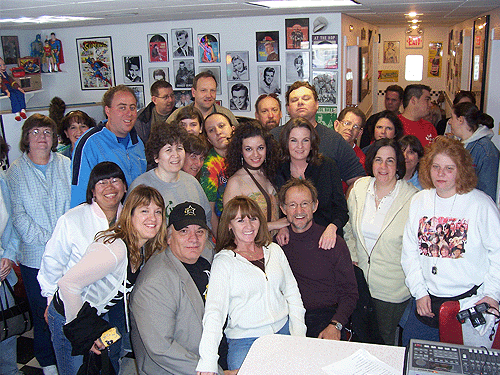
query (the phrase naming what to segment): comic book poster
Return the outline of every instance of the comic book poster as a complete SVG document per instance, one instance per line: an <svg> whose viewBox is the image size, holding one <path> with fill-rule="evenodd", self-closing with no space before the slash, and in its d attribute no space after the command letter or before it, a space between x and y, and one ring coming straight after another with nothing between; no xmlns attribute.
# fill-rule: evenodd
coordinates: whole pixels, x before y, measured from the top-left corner
<svg viewBox="0 0 500 375"><path fill-rule="evenodd" d="M318 100L319 104L336 104L337 98L337 88L338 72L323 72L313 71L313 79L312 83L316 90L318 94Z"/></svg>
<svg viewBox="0 0 500 375"><path fill-rule="evenodd" d="M199 58L199 63L209 63L220 62L221 58L220 57L219 34L198 34Z"/></svg>
<svg viewBox="0 0 500 375"><path fill-rule="evenodd" d="M317 122L322 124L328 127L329 128L334 129L334 123L337 118L337 107L335 106L326 106L320 105L316 114L315 118Z"/></svg>
<svg viewBox="0 0 500 375"><path fill-rule="evenodd" d="M285 19L286 37L286 49L309 49L309 18L300 18L298 19Z"/></svg>
<svg viewBox="0 0 500 375"><path fill-rule="evenodd" d="M442 65L442 54L443 42L429 42L428 61L428 77L441 77Z"/></svg>
<svg viewBox="0 0 500 375"><path fill-rule="evenodd" d="M168 62L168 38L167 34L148 34L148 39L149 61L152 62Z"/></svg>
<svg viewBox="0 0 500 375"><path fill-rule="evenodd" d="M82 38L76 39L80 76L81 90L106 90L116 84L115 79L111 36L106 37Z"/></svg>
<svg viewBox="0 0 500 375"><path fill-rule="evenodd" d="M279 61L279 31L266 31L264 32L256 32L256 44L257 58L257 62L275 61Z"/></svg>
<svg viewBox="0 0 500 375"><path fill-rule="evenodd" d="M338 35L312 35L312 67L318 69L338 69Z"/></svg>

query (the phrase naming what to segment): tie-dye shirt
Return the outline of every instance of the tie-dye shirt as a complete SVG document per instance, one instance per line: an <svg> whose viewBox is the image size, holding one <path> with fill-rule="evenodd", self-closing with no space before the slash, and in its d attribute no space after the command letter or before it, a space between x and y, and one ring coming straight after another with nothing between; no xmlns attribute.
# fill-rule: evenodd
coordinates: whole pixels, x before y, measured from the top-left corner
<svg viewBox="0 0 500 375"><path fill-rule="evenodd" d="M216 202L215 212L220 216L222 209L222 195L220 192L224 190L227 180L225 173L225 158L221 156L212 148L208 153L200 172L200 183L208 198L209 202ZM217 194L219 189L219 195Z"/></svg>

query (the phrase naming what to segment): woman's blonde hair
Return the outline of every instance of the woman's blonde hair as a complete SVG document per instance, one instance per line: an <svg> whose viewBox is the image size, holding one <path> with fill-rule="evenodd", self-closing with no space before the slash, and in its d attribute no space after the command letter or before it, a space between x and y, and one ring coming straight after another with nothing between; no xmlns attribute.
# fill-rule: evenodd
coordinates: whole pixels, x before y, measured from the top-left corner
<svg viewBox="0 0 500 375"><path fill-rule="evenodd" d="M162 195L154 188L143 185L137 185L129 194L119 217L115 224L111 226L108 230L97 233L95 240L102 239L104 243L112 243L118 238L123 240L127 246L131 268L136 269L142 264L142 257L141 250L138 246L138 238L137 231L133 225L132 218L136 209L143 206L148 206L152 202L162 209L162 223L156 236L146 242L144 246L144 263L155 253L162 250L167 247L167 230L165 214L165 205Z"/></svg>

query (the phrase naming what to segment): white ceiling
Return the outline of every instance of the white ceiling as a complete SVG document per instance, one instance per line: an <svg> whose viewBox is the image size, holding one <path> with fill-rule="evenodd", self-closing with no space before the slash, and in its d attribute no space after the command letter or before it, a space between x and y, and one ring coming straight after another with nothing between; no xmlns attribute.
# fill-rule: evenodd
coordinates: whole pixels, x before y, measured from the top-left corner
<svg viewBox="0 0 500 375"><path fill-rule="evenodd" d="M100 17L100 20L85 21L66 23L32 24L0 23L1 29L39 29L88 25L148 22L171 20L249 16L257 16L279 14L291 14L341 12L378 26L402 26L407 24L404 14L413 11L424 14L420 17L423 25L450 26L500 7L500 0L422 0L418 1L404 0L358 0L359 5L355 7L335 7L307 8L288 10L272 10L247 4L246 0L202 0L198 1L180 0L83 0L79 1L61 0L0 0L0 18L38 17L43 15L54 16L77 16Z"/></svg>

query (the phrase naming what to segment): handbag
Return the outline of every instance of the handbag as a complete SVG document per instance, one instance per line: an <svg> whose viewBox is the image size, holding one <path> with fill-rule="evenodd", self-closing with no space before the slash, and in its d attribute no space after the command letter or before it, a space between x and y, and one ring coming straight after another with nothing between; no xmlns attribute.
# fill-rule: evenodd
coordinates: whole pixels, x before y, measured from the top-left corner
<svg viewBox="0 0 500 375"><path fill-rule="evenodd" d="M14 301L14 306L9 306L7 295L7 291L4 285L3 289L2 287L5 299L0 298L1 317L0 318L0 341L3 341L10 337L20 335L32 329L33 325L31 311L27 300L20 298L15 295L12 287L6 278L3 282L13 297Z"/></svg>

